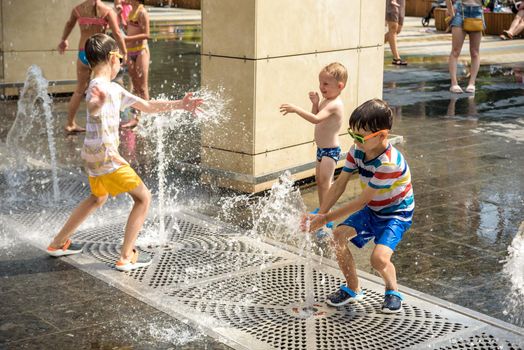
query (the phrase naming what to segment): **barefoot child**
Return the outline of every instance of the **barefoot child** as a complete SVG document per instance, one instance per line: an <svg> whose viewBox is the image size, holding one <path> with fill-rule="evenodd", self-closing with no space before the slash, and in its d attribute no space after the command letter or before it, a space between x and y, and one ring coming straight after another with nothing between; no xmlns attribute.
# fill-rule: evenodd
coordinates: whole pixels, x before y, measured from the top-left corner
<svg viewBox="0 0 524 350"><path fill-rule="evenodd" d="M135 172L118 152L119 138L119 111L131 106L147 113L154 113L178 109L183 109L194 113L203 100L191 98L191 94L187 94L181 101L146 101L129 93L119 85L110 81L119 73L121 56L114 40L105 34L96 34L87 40L85 49L88 62L93 71L93 78L87 90L87 131L82 151L82 157L86 162L86 169L88 173L91 195L79 204L46 250L51 256L60 256L81 253L83 246L71 242L70 237L83 221L97 208L102 206L110 195L114 196L127 192L134 199L134 205L129 216L125 229L124 239L119 260L115 265L118 270L126 271L149 265L151 261L150 257L140 256L134 246L137 237L147 215L151 199L150 192Z"/></svg>
<svg viewBox="0 0 524 350"><path fill-rule="evenodd" d="M348 240L360 248L373 239L376 245L371 255L371 264L381 275L385 283L385 296L382 308L383 313L396 313L401 311L403 297L398 291L395 268L391 261L392 254L405 233L411 225L414 206L414 199L409 168L402 154L388 142L388 133L392 126L392 111L384 101L376 99L366 102L357 108L350 117L348 133L356 142L349 150L343 170L329 191L317 215L310 214L310 230L314 231L329 221L348 216L333 232L333 244L339 266L343 273L347 283L327 297L327 305L339 306L362 299L363 293L358 279L354 260L348 247ZM358 173L363 191L358 197L330 213L330 210L343 193L352 173Z"/></svg>
<svg viewBox="0 0 524 350"><path fill-rule="evenodd" d="M89 82L91 71L85 56L84 48L86 40L93 35L97 33L104 33L108 27L111 29L116 39L122 55L126 57L126 46L118 28L117 17L113 11L99 0L87 0L74 7L72 11L69 19L66 23L58 49L59 53L63 54L69 45L67 39L77 22L80 29L80 40L78 46L77 73L77 85L68 106L68 119L65 128L67 133L84 132L85 129L77 125L75 119L81 100Z"/></svg>
<svg viewBox="0 0 524 350"><path fill-rule="evenodd" d="M291 104L284 104L280 106L280 111L285 115L289 113L295 113L304 119L315 125L314 139L317 145L316 166L316 178L318 190L319 207L322 207L327 193L330 189L335 169L341 151L338 137L342 125L344 110L343 103L340 95L346 84L348 76L346 68L341 64L336 62L328 65L322 69L319 75L319 86L323 99L321 103L317 92L310 92L309 97L312 103L312 108L310 113L301 108ZM332 222L327 222L327 227L332 228ZM314 212L318 212L318 207Z"/></svg>

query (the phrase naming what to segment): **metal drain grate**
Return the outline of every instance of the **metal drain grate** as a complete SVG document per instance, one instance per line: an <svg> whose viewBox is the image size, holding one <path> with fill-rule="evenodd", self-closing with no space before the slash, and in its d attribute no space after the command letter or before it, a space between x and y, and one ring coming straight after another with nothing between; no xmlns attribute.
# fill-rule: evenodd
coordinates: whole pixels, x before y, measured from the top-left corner
<svg viewBox="0 0 524 350"><path fill-rule="evenodd" d="M339 314L316 320L317 344L317 349L353 349L357 350L380 349L402 349L426 342L428 340L459 331L466 327L462 324L445 321L438 321L397 317L384 317L376 315L355 314L351 313Z"/></svg>
<svg viewBox="0 0 524 350"><path fill-rule="evenodd" d="M524 331L508 331L512 327L500 321L500 327L484 322L478 315L474 318L454 311L452 307L443 307L418 298L419 294L406 292L408 297L401 314L385 315L380 313L384 287L369 276L361 279L366 295L363 301L338 308L329 308L322 301L343 282L340 273L326 258L321 265L314 257L307 265L305 259L299 255L249 237L191 213L172 213L163 218L170 242L164 245L139 249L153 255L153 263L148 267L123 274L112 269L118 258L126 217L108 214L111 219L98 226L82 230L74 237L86 243L83 255L66 258L72 263L170 314L199 324L210 335L230 339L235 348L244 349L322 350L327 349L420 349L424 348L447 349L522 349ZM13 228L28 227L38 228L43 223L62 224L69 211L43 211L36 206L9 218L17 223ZM314 301L310 306L304 302L310 292ZM106 271L93 262L100 262L107 266ZM156 222L150 222L148 227L154 229Z"/></svg>
<svg viewBox="0 0 524 350"><path fill-rule="evenodd" d="M223 279L210 284L201 285L173 290L168 292L169 295L182 299L202 300L225 301L237 303L247 303L256 305L279 306L283 308L293 304L300 303L305 300L304 266L292 264L270 269L265 271L252 273Z"/></svg>
<svg viewBox="0 0 524 350"><path fill-rule="evenodd" d="M116 262L120 257L120 245L113 244L99 243L86 243L84 246L84 253L93 257L97 260L102 262L108 266L113 268ZM150 266L143 268L123 273L136 280L142 282ZM142 248L137 247L139 252L146 252L154 258L155 252L147 251Z"/></svg>
<svg viewBox="0 0 524 350"><path fill-rule="evenodd" d="M270 344L272 348L279 349L307 349L307 320L303 319L299 319L288 314L282 309L275 309L258 306L237 304L236 305L216 303L215 302L205 303L201 303L194 301L187 300L183 303L203 314L210 315L216 319L221 321L230 326L247 333L253 336L262 342Z"/></svg>
<svg viewBox="0 0 524 350"><path fill-rule="evenodd" d="M248 254L235 252L204 250L184 250L180 250L163 252L155 272L152 276L149 285L153 287L163 287L183 283L187 284L198 280L215 277L221 275L234 274L241 270L265 264L278 262L282 258L269 256Z"/></svg>
<svg viewBox="0 0 524 350"><path fill-rule="evenodd" d="M523 350L519 345L513 344L508 341L501 340L494 336L483 333L482 334L473 336L468 338L464 340L452 341L453 345L440 348L441 350L467 349L472 350L502 350L500 349L508 350Z"/></svg>

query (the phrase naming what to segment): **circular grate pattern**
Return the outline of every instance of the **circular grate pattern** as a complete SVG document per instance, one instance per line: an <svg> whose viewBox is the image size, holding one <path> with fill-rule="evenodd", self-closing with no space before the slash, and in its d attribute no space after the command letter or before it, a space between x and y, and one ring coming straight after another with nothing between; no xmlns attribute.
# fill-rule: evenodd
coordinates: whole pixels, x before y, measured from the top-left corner
<svg viewBox="0 0 524 350"><path fill-rule="evenodd" d="M485 333L481 333L483 334L473 336L466 339L455 339L451 340L452 345L439 348L441 350L467 349L472 350L502 350L500 349L509 350L523 350L523 348L515 344L510 343L510 342Z"/></svg>
<svg viewBox="0 0 524 350"><path fill-rule="evenodd" d="M325 273L313 269L315 300L321 302L325 301L327 296L337 290L345 281L338 277ZM346 309L351 309L351 312L354 312L366 314L380 314L382 303L384 298L383 294L364 288L365 296L361 302L345 306ZM412 317L442 320L444 319L440 316L432 313L426 310L423 310L416 306L408 304L410 302L404 302L401 315L404 317Z"/></svg>
<svg viewBox="0 0 524 350"><path fill-rule="evenodd" d="M202 313L208 314L232 327L234 327L251 335L257 339L270 345L275 349L294 349L298 350L307 349L307 321L287 314L284 310L280 309L265 308L249 305L236 305L232 307L231 305L212 302L208 304L200 303L196 301L185 301L185 304Z"/></svg>
<svg viewBox="0 0 524 350"><path fill-rule="evenodd" d="M171 298L170 309L186 305L190 310L178 311L197 321L209 316L224 324L223 335L248 348L257 341L271 349L381 349L426 348L443 339L454 339L442 349L523 349L508 340L513 338L498 338L488 333L476 334L482 331L463 322L466 318L454 318L453 312L433 312L431 303L421 307L405 303L399 315L385 315L380 313L383 296L381 288L363 280L366 293L364 301L338 308L329 308L323 302L327 295L337 289L344 281L325 267L320 271L313 265L308 272L298 256L294 259L283 258L279 253L270 254L254 240L234 235L216 225L201 222L191 216L175 214L164 217L166 230L174 244L140 250L156 256L151 266L117 275L131 278L143 284L128 284L145 295L158 287L166 298ZM127 216L115 215L122 204L114 202L103 215L102 223L79 232L73 237L85 243L84 254L111 267L119 257L120 245ZM72 208L56 210L35 200L9 208L2 208L1 212L10 214L8 222L17 222L27 229L46 230L64 223ZM87 189L79 182L62 183L64 193L73 193L76 198ZM315 303L311 306L305 305L306 293L312 293ZM152 219L147 225L156 227L158 220Z"/></svg>
<svg viewBox="0 0 524 350"><path fill-rule="evenodd" d="M86 243L84 246L83 253L87 254L111 267L113 267L120 257L120 245L115 244L99 243ZM145 274L151 266L139 268L133 271L121 272L126 274L136 280L143 282ZM154 253L137 247L136 249L140 252L148 253L152 257L154 257Z"/></svg>
<svg viewBox="0 0 524 350"><path fill-rule="evenodd" d="M437 338L449 333L456 332L466 327L458 323L435 321L420 319L389 317L385 317L381 315L376 315L345 313L341 313L316 320L316 336L317 349L353 349L357 350L380 349L402 349L422 343L432 338Z"/></svg>
<svg viewBox="0 0 524 350"><path fill-rule="evenodd" d="M125 222L118 222L120 223L109 224L102 226L95 227L83 230L78 232L73 236L75 240L83 242L96 242L100 243L104 242L111 243L122 243L124 236Z"/></svg>
<svg viewBox="0 0 524 350"><path fill-rule="evenodd" d="M169 291L169 295L180 298L222 301L227 301L237 303L247 303L255 305L266 305L286 307L287 305L303 302L305 298L304 271L304 265L288 265L271 269L261 272L228 278L210 283L203 286L197 286Z"/></svg>
<svg viewBox="0 0 524 350"><path fill-rule="evenodd" d="M188 283L203 279L207 279L219 275L236 273L244 269L265 264L278 262L283 258L269 255L257 255L237 252L196 250L178 250L176 251L164 251L149 283L153 287L163 287L183 283Z"/></svg>
<svg viewBox="0 0 524 350"><path fill-rule="evenodd" d="M224 236L218 236L212 235L203 237L199 236L190 236L180 240L179 243L183 245L185 249L212 250L232 251L250 253L256 253L260 250L248 244L232 237Z"/></svg>

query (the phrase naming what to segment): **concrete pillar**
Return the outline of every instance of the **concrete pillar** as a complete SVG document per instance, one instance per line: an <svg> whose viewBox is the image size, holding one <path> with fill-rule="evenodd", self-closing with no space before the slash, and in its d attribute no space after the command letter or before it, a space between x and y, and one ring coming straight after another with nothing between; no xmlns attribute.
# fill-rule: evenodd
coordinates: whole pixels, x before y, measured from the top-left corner
<svg viewBox="0 0 524 350"><path fill-rule="evenodd" d="M349 70L349 80L343 95L346 112L345 125L352 110L359 104L370 98L382 96L385 0L204 0L202 9L203 29L202 58L202 85L211 88L222 88L231 102L228 108L231 119L222 126L204 129L202 139L202 165L220 176L219 185L232 187L247 192L257 192L268 188L283 170L291 169L297 179L308 177L314 174L316 146L313 141L313 126L296 115L281 116L277 107L284 102L294 103L306 108L310 107L308 91L318 90L318 74L323 66L335 61L341 62ZM341 138L343 150L348 150L350 140L343 131Z"/></svg>
<svg viewBox="0 0 524 350"><path fill-rule="evenodd" d="M26 0L0 0L0 94L16 95L18 88L8 88L24 81L27 69L30 65L35 64L41 67L45 77L49 80L72 81L76 80L76 61L79 36L79 28L75 28L69 38L70 49L63 56L59 54L56 48L60 40L65 23L69 17L74 5L78 4L79 0L48 0L44 1ZM56 86L49 89L53 92L64 91L72 91L71 86Z"/></svg>

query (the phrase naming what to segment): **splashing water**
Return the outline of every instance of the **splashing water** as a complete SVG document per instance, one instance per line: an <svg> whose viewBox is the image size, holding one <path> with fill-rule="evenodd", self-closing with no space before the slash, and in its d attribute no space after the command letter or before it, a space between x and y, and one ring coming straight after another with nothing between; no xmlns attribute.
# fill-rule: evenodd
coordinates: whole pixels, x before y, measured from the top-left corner
<svg viewBox="0 0 524 350"><path fill-rule="evenodd" d="M272 187L267 196L260 198L250 195L242 195L224 199L222 200L223 216L227 218L232 217L234 209L243 206L247 207L253 220L253 227L248 231L248 235L259 239L266 238L270 239L277 245L281 244L292 245L299 249L299 254L304 257L305 265L305 274L297 283L302 283L301 279L308 280L312 279L311 274L312 270L310 265L312 260L313 248L313 242L310 234L306 234L301 230L300 225L303 217L306 213L306 208L298 188L294 186L294 181L289 170L281 175L276 183ZM314 290L310 289L306 289L306 296L305 301L306 307L314 305Z"/></svg>
<svg viewBox="0 0 524 350"><path fill-rule="evenodd" d="M508 249L508 255L503 271L510 279L512 285L511 290L506 297L504 314L510 317L515 324L522 326L524 325L524 222L522 222L516 235L511 245Z"/></svg>
<svg viewBox="0 0 524 350"><path fill-rule="evenodd" d="M53 128L52 101L47 92L48 86L48 81L43 77L41 69L37 65L33 65L28 68L25 82L18 101L16 118L7 136L6 143L11 154L15 156L15 162L11 176L7 176L8 181L11 188L17 188L29 180L25 175L28 168L28 159L32 157L38 159L42 159L42 150L38 148L34 149L30 147L32 139L36 135L43 135L43 126L41 122L42 115L44 116L45 124L45 129L47 136L47 145L50 157L50 163L52 178L53 199L55 203L60 197L58 182L56 152ZM36 133L31 132L33 128L38 128Z"/></svg>
<svg viewBox="0 0 524 350"><path fill-rule="evenodd" d="M199 138L200 129L204 126L213 126L226 121L229 116L225 111L229 100L224 97L223 90L213 91L206 89L202 89L192 94L196 98L202 98L204 102L199 111L193 116L188 111L178 110L146 116L137 131L143 137L152 136L156 143L155 153L157 160L156 176L158 177L158 204L156 210L158 226L146 228L145 233L138 240L142 243L147 242L161 244L167 244L168 240L164 219L167 208L174 208L179 189L167 185L167 174L169 163L174 157L168 155L171 150L167 148L167 142L175 142L172 147L170 143L168 148L183 149L188 134L194 138ZM193 154L186 154L181 162L194 161L188 158ZM158 99L168 100L173 99L161 94ZM174 231L180 230L174 222ZM173 133L181 130L183 132L173 136ZM170 196L165 195L169 192Z"/></svg>

